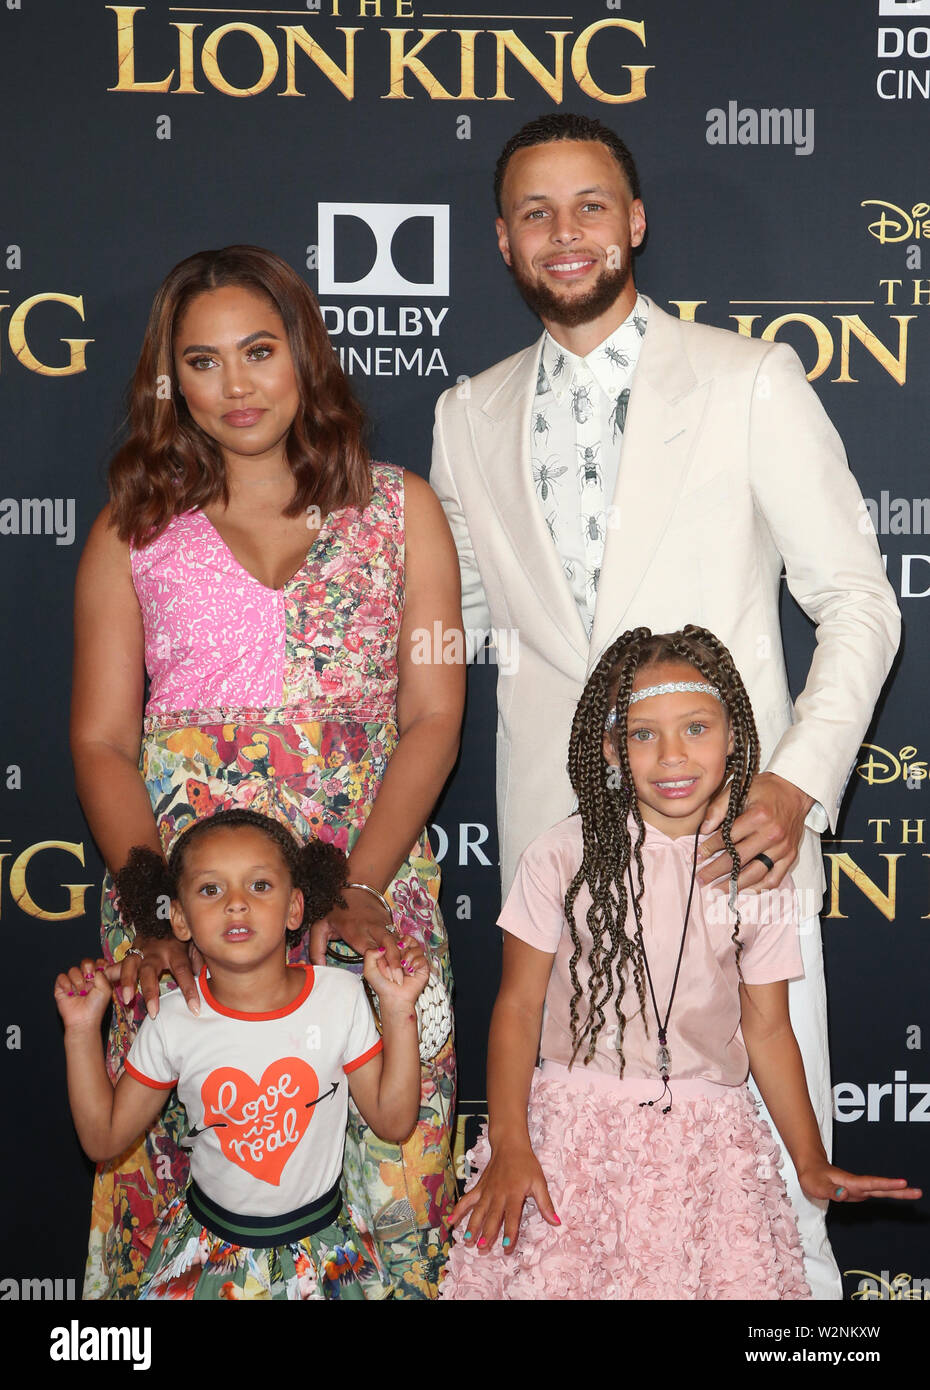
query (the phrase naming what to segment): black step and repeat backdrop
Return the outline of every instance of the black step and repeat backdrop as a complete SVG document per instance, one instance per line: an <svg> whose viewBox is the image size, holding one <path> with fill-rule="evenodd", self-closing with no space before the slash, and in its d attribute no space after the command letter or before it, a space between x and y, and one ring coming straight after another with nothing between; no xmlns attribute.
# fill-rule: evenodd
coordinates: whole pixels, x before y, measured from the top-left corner
<svg viewBox="0 0 930 1390"><path fill-rule="evenodd" d="M428 473L433 404L440 391L528 343L538 332L496 254L490 173L504 139L527 119L562 107L611 122L639 160L651 230L637 282L670 311L753 337L792 343L846 444L906 619L903 648L850 784L840 827L824 844L828 889L824 912L839 1162L930 1181L928 967L930 963L930 719L927 712L930 515L926 438L930 352L930 0L773 0L761 6L710 0L292 0L291 7L102 3L95 0L1 0L3 172L0 181L0 551L3 699L0 727L0 1055L5 1103L0 1300L79 1294L91 1177L71 1130L52 980L58 968L95 949L102 866L75 797L67 742L72 586L81 546L105 496L104 475L153 290L173 263L200 248L252 241L280 252L318 293L334 348L371 416L374 456ZM483 1108L486 1029L497 977L499 888L493 790L496 669L490 660L472 669L462 756L432 824L457 979L461 1082L460 1155ZM927 1207L846 1207L830 1224L847 1298L930 1298ZM783 614L793 688L801 686L813 643L811 627L788 599Z"/></svg>

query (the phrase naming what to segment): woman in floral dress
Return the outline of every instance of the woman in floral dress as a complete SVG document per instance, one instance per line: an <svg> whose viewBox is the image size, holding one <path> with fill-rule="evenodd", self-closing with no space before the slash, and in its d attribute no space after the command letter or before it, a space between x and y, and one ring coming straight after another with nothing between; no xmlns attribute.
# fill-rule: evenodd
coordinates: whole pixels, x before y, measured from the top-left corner
<svg viewBox="0 0 930 1390"><path fill-rule="evenodd" d="M347 1200L400 1297L434 1298L447 1246L447 1216L455 1197L451 1150L454 1069L448 948L438 904L439 874L423 826L457 755L464 686L462 666L424 659L423 636L461 625L457 557L442 511L425 481L399 468L371 464L362 444L362 415L337 364L313 295L283 260L255 247L233 247L190 257L171 272L155 299L132 389L128 439L110 466L110 504L95 522L78 571L72 741L79 795L109 870L121 867L134 843L166 849L193 818L239 805L285 819L301 834L333 842L350 855L346 905L313 926L310 958L353 967L365 948L384 945L390 964L400 960L383 899L389 900L398 936L420 940L434 964L430 1007L421 1013L422 1096L419 1125L403 1148L378 1140L352 1112L344 1162ZM157 1126L96 1176L85 1298L132 1298L159 1213L187 1182L184 1110L174 1101ZM109 875L103 895L103 949L118 987L108 1056L115 1077L143 1012L157 1009L160 976L195 998L192 961L173 937L131 935L120 920Z"/></svg>

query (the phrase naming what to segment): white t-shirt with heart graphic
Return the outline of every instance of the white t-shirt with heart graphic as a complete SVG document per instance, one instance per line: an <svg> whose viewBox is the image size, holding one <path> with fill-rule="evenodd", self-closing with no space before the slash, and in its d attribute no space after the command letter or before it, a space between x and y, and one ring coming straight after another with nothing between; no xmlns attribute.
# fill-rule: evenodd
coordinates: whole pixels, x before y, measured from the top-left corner
<svg viewBox="0 0 930 1390"><path fill-rule="evenodd" d="M157 1017L144 1019L125 1064L127 1072L142 1084L167 1091L176 1086L188 1117L192 1177L207 1196L230 1211L246 1215L272 1216L296 1210L327 1192L341 1176L347 1118L348 1084L345 1076L374 1057L383 1047L360 977L342 969L306 965L304 986L290 1007L270 1013L242 1013L226 1008L212 996L205 969L198 981L201 1004L200 1016L192 1015L180 990L162 997Z"/></svg>

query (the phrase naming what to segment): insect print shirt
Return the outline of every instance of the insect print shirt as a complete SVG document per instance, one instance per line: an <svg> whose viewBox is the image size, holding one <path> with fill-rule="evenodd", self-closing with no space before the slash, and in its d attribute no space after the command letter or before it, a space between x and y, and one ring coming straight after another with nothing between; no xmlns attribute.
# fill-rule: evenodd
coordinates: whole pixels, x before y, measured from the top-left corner
<svg viewBox="0 0 930 1390"><path fill-rule="evenodd" d="M610 509L618 473L630 389L646 325L648 304L638 295L631 316L585 358L576 357L546 333L541 351L531 425L531 457L535 492L586 630L591 634L606 530L615 520Z"/></svg>
<svg viewBox="0 0 930 1390"><path fill-rule="evenodd" d="M342 1172L347 1115L347 1075L380 1052L382 1043L360 978L339 968L304 966L305 984L290 1007L270 1013L241 1013L227 1008L213 997L205 969L199 977L200 1016L191 1014L180 990L162 997L157 1017L145 1019L130 1050L125 1069L139 1082L166 1092L176 1086L188 1118L191 1175L207 1196L229 1210L244 1215L278 1215L293 1211L329 1191Z"/></svg>

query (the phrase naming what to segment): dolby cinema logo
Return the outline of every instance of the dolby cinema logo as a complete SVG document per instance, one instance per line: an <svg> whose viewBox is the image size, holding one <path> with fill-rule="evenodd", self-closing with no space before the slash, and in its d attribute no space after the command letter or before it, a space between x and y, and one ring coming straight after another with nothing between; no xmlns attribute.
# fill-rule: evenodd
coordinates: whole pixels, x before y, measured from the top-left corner
<svg viewBox="0 0 930 1390"><path fill-rule="evenodd" d="M450 308L435 301L449 296L450 212L448 204L322 203L318 206L317 272L321 314L344 371L351 376L437 376L442 387L449 375L440 342L442 326ZM326 303L327 296L333 296L340 302Z"/></svg>
<svg viewBox="0 0 930 1390"><path fill-rule="evenodd" d="M449 291L449 205L425 204L359 203L320 203L319 208L319 290L321 294L347 295L448 297Z"/></svg>
<svg viewBox="0 0 930 1390"><path fill-rule="evenodd" d="M895 16L901 18L924 16L930 16L930 0L879 0L879 16Z"/></svg>

